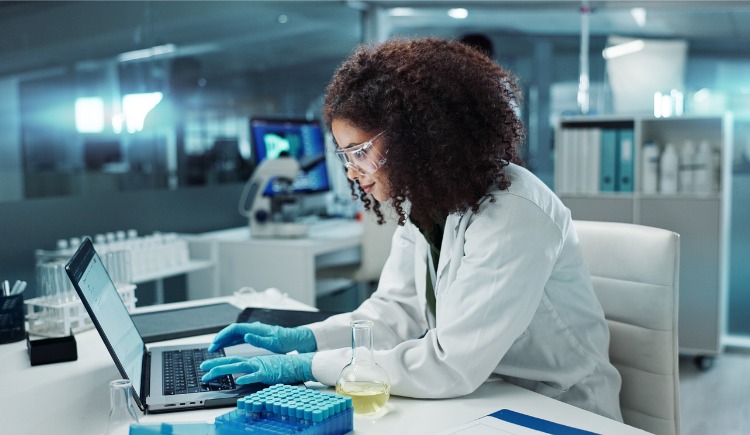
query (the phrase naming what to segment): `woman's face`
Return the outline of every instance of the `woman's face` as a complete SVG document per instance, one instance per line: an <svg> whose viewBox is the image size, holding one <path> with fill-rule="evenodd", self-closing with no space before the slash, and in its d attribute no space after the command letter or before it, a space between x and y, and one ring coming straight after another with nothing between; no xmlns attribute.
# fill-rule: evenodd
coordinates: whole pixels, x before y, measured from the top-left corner
<svg viewBox="0 0 750 435"><path fill-rule="evenodd" d="M384 161L385 152L378 131L373 132L363 131L344 120L334 119L331 125L332 132L340 151L347 151L347 159L352 163L346 166L348 178L359 183L363 190L380 202L384 202L390 199L390 187L383 170L378 170ZM360 147L358 146L372 140L371 146ZM361 150L353 154L351 150Z"/></svg>

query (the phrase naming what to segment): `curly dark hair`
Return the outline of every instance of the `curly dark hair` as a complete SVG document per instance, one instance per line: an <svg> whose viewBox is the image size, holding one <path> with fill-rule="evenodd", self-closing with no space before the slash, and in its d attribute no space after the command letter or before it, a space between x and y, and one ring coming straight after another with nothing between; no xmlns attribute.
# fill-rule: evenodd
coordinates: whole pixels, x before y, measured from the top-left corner
<svg viewBox="0 0 750 435"><path fill-rule="evenodd" d="M521 94L511 75L483 54L459 42L433 38L395 39L373 46L361 45L339 67L327 88L323 110L325 123L330 130L333 119L340 119L364 131L384 131L381 144L387 149L387 160L379 171L384 171L391 187L392 203L398 215L398 223L403 226L407 217L421 227L430 228L435 224L442 224L449 213L476 211L492 185L506 190L511 184L503 169L511 162L522 164L517 149L524 141L525 131L515 111ZM382 224L383 220L378 201L370 200L362 189L350 181L353 197L363 200L366 209L372 208ZM407 200L410 204L408 212L404 206Z"/></svg>

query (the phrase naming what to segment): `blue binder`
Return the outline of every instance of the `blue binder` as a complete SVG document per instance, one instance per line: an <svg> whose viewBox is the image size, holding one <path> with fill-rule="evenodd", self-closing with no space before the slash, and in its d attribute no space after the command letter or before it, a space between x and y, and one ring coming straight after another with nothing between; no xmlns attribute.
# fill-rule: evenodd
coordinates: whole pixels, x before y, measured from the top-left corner
<svg viewBox="0 0 750 435"><path fill-rule="evenodd" d="M603 129L601 133L600 152L600 184L599 188L600 192L614 192L616 189L617 179L618 151L617 130L613 129Z"/></svg>
<svg viewBox="0 0 750 435"><path fill-rule="evenodd" d="M539 418L520 413L507 409L503 409L490 414L490 416L521 426L536 430L544 433L558 435L600 435L596 433L564 425Z"/></svg>
<svg viewBox="0 0 750 435"><path fill-rule="evenodd" d="M618 131L618 168L616 190L622 192L633 192L634 188L634 134L632 129L622 129Z"/></svg>

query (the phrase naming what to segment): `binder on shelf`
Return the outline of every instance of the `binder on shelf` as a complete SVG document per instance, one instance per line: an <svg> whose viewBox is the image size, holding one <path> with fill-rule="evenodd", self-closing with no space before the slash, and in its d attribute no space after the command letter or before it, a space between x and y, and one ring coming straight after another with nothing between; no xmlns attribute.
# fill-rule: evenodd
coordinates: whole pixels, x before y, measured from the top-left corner
<svg viewBox="0 0 750 435"><path fill-rule="evenodd" d="M577 176L578 169L580 142L579 129L568 129L568 150L567 165L565 169L569 193L577 193L579 190L578 174Z"/></svg>
<svg viewBox="0 0 750 435"><path fill-rule="evenodd" d="M616 191L625 192L633 192L634 170L634 134L632 129L620 129L618 132L618 167L617 174Z"/></svg>
<svg viewBox="0 0 750 435"><path fill-rule="evenodd" d="M601 192L612 192L616 191L617 179L617 157L618 153L617 130L613 129L603 129L601 133L600 166L600 179L599 188Z"/></svg>
<svg viewBox="0 0 750 435"><path fill-rule="evenodd" d="M561 194L574 193L578 191L577 168L579 141L579 136L576 129L572 129L562 128L559 132L557 147L556 178L556 191Z"/></svg>
<svg viewBox="0 0 750 435"><path fill-rule="evenodd" d="M575 179L575 188L574 193L582 193L586 191L587 178L586 163L586 158L588 145L587 143L588 135L586 129L575 129L575 151L575 156L572 167L572 175Z"/></svg>
<svg viewBox="0 0 750 435"><path fill-rule="evenodd" d="M585 146L585 152L583 162L584 166L583 171L586 180L583 192L592 194L599 193L600 189L601 167L601 136L602 130L599 128L590 128L583 131L586 137L584 142Z"/></svg>
<svg viewBox="0 0 750 435"><path fill-rule="evenodd" d="M568 130L561 128L557 130L555 138L555 190L558 194L570 192L570 187L567 182L567 170L568 148L569 144L568 137Z"/></svg>

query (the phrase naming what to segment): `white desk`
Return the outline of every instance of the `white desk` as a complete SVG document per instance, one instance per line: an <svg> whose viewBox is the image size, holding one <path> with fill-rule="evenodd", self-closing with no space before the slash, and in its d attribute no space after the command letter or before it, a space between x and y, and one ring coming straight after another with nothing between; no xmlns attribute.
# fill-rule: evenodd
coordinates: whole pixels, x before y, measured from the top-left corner
<svg viewBox="0 0 750 435"><path fill-rule="evenodd" d="M120 377L96 330L88 330L77 335L78 361L30 367L24 341L0 346L0 432L10 435L74 434L78 435L101 434L106 425L109 408L109 382ZM503 382L485 383L473 394L461 398L440 400L421 400L393 397L389 403L389 412L376 420L355 415L355 434L433 434L465 423L500 409L505 408L603 434L624 435L644 434L645 432ZM162 422L211 421L218 415L228 412L232 408L217 408L208 410L142 415L141 422L148 423ZM151 311L162 308L172 308L227 301L242 306L236 298L227 297L200 301L192 301L145 308L138 311ZM288 299L271 307L310 310L309 306ZM213 334L159 343L208 342ZM310 388L327 388L317 383L309 383Z"/></svg>
<svg viewBox="0 0 750 435"><path fill-rule="evenodd" d="M323 266L358 263L361 257L360 251L363 229L362 223L351 220L337 220L311 225L309 236L302 238L252 238L248 227L243 227L206 233L188 237L191 252L200 252L203 257L213 259L216 265L211 275L190 274L188 299L196 299L229 295L240 288L248 286L260 291L270 287L277 288L294 299L313 306L316 298L315 271Z"/></svg>

